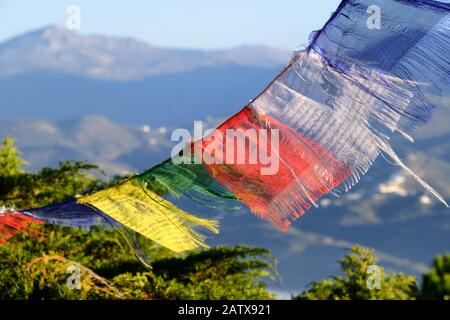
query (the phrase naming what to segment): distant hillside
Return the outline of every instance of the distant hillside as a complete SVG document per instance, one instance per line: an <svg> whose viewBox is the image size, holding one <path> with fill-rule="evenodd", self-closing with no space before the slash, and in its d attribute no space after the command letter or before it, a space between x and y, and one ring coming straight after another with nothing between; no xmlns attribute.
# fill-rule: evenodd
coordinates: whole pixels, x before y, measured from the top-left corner
<svg viewBox="0 0 450 320"><path fill-rule="evenodd" d="M208 50L210 51L163 48L130 38L123 38L100 36L82 36L65 28L52 26L21 35L0 44L0 77L4 77L31 71L49 71L60 72L100 79L115 80L138 80L150 75L157 75L190 71L200 68L211 67L221 67L233 65L246 67L269 68L287 63L291 53L285 50L259 46L245 46L224 50Z"/></svg>
<svg viewBox="0 0 450 320"><path fill-rule="evenodd" d="M30 117L56 121L72 118L78 118L88 114L101 114L115 121L126 123L148 124L154 126L169 126L192 125L194 120L200 120L210 116L223 116L235 113L259 93L262 89L279 71L279 67L267 68L258 68L234 66L205 68L173 74L150 76L138 81L99 80L65 73L44 71L25 73L0 79L0 91L1 119L5 120Z"/></svg>
<svg viewBox="0 0 450 320"><path fill-rule="evenodd" d="M208 116L222 116L234 112L243 106L265 86L289 60L291 53L285 50L265 47L246 46L224 50L196 50L161 48L134 39L100 36L83 36L62 27L48 27L21 35L0 44L0 104L2 108L2 120L30 117L55 121L81 117L87 114L102 114L115 121L148 124L155 126L171 125L178 126L185 123L185 114L189 111L189 120L203 119Z"/></svg>
<svg viewBox="0 0 450 320"><path fill-rule="evenodd" d="M246 244L270 248L280 262L280 271L286 283L275 290L298 292L314 279L319 279L338 272L336 260L342 256L343 250L354 244L360 244L376 248L382 263L392 270L420 274L427 268L427 264L434 255L448 251L450 235L450 211L429 195L412 179L380 157L373 168L351 192L339 198L327 197L320 201L320 209L312 209L291 227L291 231L285 234L275 229L246 211L226 212L217 212L200 208L194 211L221 217L222 232L210 240L211 244ZM53 122L32 119L0 122L0 137L11 135L17 138L18 145L24 152L24 157L34 165L28 169L36 169L45 164L54 164L59 160L82 159L97 163L110 174L121 174L145 169L168 157L172 144L170 140L171 127L155 127L117 123L97 114L67 121ZM402 140L393 142L409 165L434 186L446 199L450 199L450 156L448 126L439 125L450 120L450 108L439 110L432 123L418 135L416 145Z"/></svg>
<svg viewBox="0 0 450 320"><path fill-rule="evenodd" d="M103 37L83 37L60 28L48 28L23 35L0 45L0 138L10 135L16 138L25 159L31 163L30 171L46 165L54 165L61 160L86 160L99 165L111 175L143 170L168 157L172 146L170 139L171 130L179 127L191 129L194 120L206 120L213 125L237 112L268 83L288 59L288 53L266 48L244 48L221 51L198 51L157 48L135 40ZM276 290L298 292L311 282L340 272L336 260L343 256L343 250L356 243L376 248L382 263L392 270L420 274L434 256L449 250L450 236L450 211L434 199L399 169L379 157L374 166L358 185L340 198L326 197L320 201L320 208L311 210L294 224L286 235L245 211L219 212L203 208L193 211L207 215L223 217L221 234L209 240L211 244L246 244L266 247L273 250L285 282ZM450 201L450 100L444 97L429 124L420 131L414 145L395 135L392 144L405 161Z"/></svg>

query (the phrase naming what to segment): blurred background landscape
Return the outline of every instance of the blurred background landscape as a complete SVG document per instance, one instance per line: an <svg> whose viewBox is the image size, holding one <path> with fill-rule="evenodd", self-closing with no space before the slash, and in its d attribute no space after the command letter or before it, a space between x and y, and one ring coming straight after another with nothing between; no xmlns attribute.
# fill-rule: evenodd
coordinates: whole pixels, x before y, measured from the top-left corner
<svg viewBox="0 0 450 320"><path fill-rule="evenodd" d="M27 171L34 171L46 166L52 166L63 160L84 160L99 165L110 177L141 171L168 157L174 144L169 138L174 128L192 128L194 120L202 120L213 126L238 111L266 85L290 59L291 50L269 46L247 45L224 49L184 49L153 45L130 37L84 35L60 26L47 26L16 35L0 43L0 140L11 135L28 162ZM312 209L291 227L286 235L245 211L221 213L222 233L209 240L209 244L243 244L268 248L279 261L278 268L284 281L280 286L270 283L271 289L284 296L301 291L311 282L340 272L337 261L346 249L356 244L375 248L377 257L391 271L418 274L424 273L433 257L449 251L450 237L450 211L434 199L398 168L393 166L380 157L371 171L352 191L338 199L324 198L319 209ZM414 144L395 136L393 145L409 166L439 191L446 199L450 201L450 98L442 98L447 100L446 107L436 111L431 124L419 131Z"/></svg>

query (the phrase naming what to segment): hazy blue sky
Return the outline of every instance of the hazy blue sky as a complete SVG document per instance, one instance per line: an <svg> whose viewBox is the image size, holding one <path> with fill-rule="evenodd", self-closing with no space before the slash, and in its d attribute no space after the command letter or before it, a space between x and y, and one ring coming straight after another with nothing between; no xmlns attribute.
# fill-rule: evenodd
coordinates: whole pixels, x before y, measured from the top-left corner
<svg viewBox="0 0 450 320"><path fill-rule="evenodd" d="M67 17L66 9L70 4L78 5L81 9L81 33L89 33L125 36L132 36L162 46L200 48L220 48L246 44L262 44L292 49L306 43L310 31L320 28L339 4L340 0L171 0L124 1L104 0L74 0L70 1L42 0L37 1L23 0L0 0L0 41L24 32L51 24L65 25Z"/></svg>

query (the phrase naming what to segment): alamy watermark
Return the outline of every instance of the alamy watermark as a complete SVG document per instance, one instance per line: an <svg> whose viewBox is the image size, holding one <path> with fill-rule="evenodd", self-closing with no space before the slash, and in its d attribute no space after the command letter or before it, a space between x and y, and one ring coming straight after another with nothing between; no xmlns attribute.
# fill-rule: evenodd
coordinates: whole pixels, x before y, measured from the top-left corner
<svg viewBox="0 0 450 320"><path fill-rule="evenodd" d="M279 148L280 133L278 129L226 129L224 134L221 130L215 129L203 130L203 121L194 121L194 137L189 130L180 128L173 131L171 137L171 141L178 142L172 150L171 157L173 162L177 164L189 162L189 163L200 164L204 163L208 165L218 164L237 165L259 165L261 175L274 175L278 173L280 161ZM180 150L183 150L184 157L178 157Z"/></svg>
<svg viewBox="0 0 450 320"><path fill-rule="evenodd" d="M67 17L66 22L66 27L70 30L80 30L81 28L81 8L77 5L71 5L66 8Z"/></svg>
<svg viewBox="0 0 450 320"><path fill-rule="evenodd" d="M374 29L378 30L381 29L382 25L381 14L381 8L377 5L370 5L367 10L367 13L371 15L368 18L366 23L369 30L374 30Z"/></svg>
<svg viewBox="0 0 450 320"><path fill-rule="evenodd" d="M75 289L80 290L81 288L81 270L79 266L75 265L71 265L67 267L66 272L70 274L70 275L67 279L66 283L68 288L71 289Z"/></svg>
<svg viewBox="0 0 450 320"><path fill-rule="evenodd" d="M366 284L368 289L371 290L380 290L381 288L381 275L382 277L381 269L379 266L375 265L370 265L367 269L366 273L370 275L367 279Z"/></svg>

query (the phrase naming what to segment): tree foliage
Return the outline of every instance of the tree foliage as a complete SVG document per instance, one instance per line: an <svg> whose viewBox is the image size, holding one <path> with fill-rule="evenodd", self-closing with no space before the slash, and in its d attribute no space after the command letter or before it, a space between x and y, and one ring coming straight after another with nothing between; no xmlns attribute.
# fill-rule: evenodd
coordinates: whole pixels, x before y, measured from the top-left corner
<svg viewBox="0 0 450 320"><path fill-rule="evenodd" d="M441 299L450 300L450 254L435 257L432 263L432 268L423 276L422 285L422 299Z"/></svg>
<svg viewBox="0 0 450 320"><path fill-rule="evenodd" d="M227 246L198 251L183 255L176 255L146 239L136 235L136 242L152 263L152 270L145 268L135 257L134 253L120 235L110 229L95 227L89 231L65 227L49 226L36 226L47 234L44 238L39 240L16 234L11 245L0 247L0 299L270 299L274 297L267 289L264 278L277 276L271 254L265 249L240 246L236 247ZM35 173L25 172L22 167L25 162L15 147L12 139L5 139L0 150L0 205L19 208L29 208L67 200L75 194L90 190L100 189L121 180L116 179L108 183L98 181L92 172L96 166L80 162L61 162L58 168L45 168ZM78 270L80 277L79 287L70 286L71 270Z"/></svg>
<svg viewBox="0 0 450 320"><path fill-rule="evenodd" d="M76 194L81 192L89 188L95 188L99 183L94 175L90 172L98 167L97 166L78 161L71 161L61 162L58 168L54 168L46 167L35 173L29 173L24 171L22 166L27 162L20 157L20 153L14 146L14 140L10 138L6 138L1 144L0 153L0 203L8 207L27 208L42 206L54 202L64 201Z"/></svg>
<svg viewBox="0 0 450 320"><path fill-rule="evenodd" d="M14 146L14 139L10 137L6 137L1 143L0 154L0 168L2 176L13 176L19 174L21 174L25 172L22 167L23 165L27 164L25 160L20 157L21 153Z"/></svg>
<svg viewBox="0 0 450 320"><path fill-rule="evenodd" d="M377 265L377 260L373 254L373 250L358 246L354 246L350 251L340 262L341 269L346 276L333 276L332 278L312 283L309 289L298 296L297 299L302 300L391 300L408 300L417 298L417 292L416 280L414 276L399 274L387 274L382 267ZM374 277L379 277L379 286L376 285ZM377 272L377 274L370 272L371 269Z"/></svg>
<svg viewBox="0 0 450 320"><path fill-rule="evenodd" d="M275 268L276 262L267 249L242 246L224 246L177 255L136 234L136 242L151 262L153 269L147 269L135 257L128 245L118 233L106 228L94 227L90 231L56 226L36 226L46 234L45 238L39 239L30 238L20 234L15 236L11 245L0 247L0 299L269 299L276 298L268 290L264 279L279 279ZM339 263L344 274L315 282L295 299L301 300L320 299L348 300L377 299L450 299L450 253L434 259L431 270L424 275L419 291L414 276L388 273L378 264L372 250L356 246ZM15 148L13 139L7 138L0 145L0 206L23 208L35 207L66 200L78 193L100 189L121 181L120 177L108 182L98 180L93 172L98 167L82 162L61 162L58 168L46 168L34 173L26 172L22 166L27 163L20 156L20 152ZM78 270L81 280L75 289L71 284L72 270ZM373 273L369 272L371 266L378 267L379 287L373 285Z"/></svg>
<svg viewBox="0 0 450 320"><path fill-rule="evenodd" d="M271 275L272 267L270 253L264 249L245 247L220 247L194 252L184 256L174 257L172 253L149 242L142 249L148 254L152 264L151 270L144 267L134 256L118 234L110 230L95 228L91 231L54 227L46 227L47 237L40 241L17 235L13 246L0 246L0 299L269 299L273 298L262 279ZM67 285L70 274L66 272L70 266L79 267L81 288L74 289Z"/></svg>

